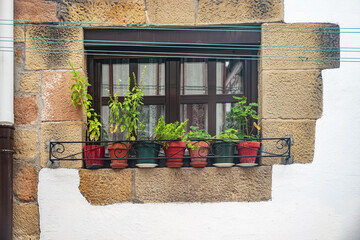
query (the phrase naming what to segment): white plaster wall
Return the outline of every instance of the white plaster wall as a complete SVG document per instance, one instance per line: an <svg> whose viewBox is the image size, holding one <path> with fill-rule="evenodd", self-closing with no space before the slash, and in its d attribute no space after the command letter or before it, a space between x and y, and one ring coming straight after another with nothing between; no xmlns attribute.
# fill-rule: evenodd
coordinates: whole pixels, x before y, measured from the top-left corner
<svg viewBox="0 0 360 240"><path fill-rule="evenodd" d="M357 151L360 147L360 107L360 63L341 63L341 69L323 70L324 88L324 113L322 118L317 121L315 155L314 162L307 165L273 166L273 201L256 203L156 204L117 204L105 206L91 206L78 191L79 178L77 170L61 169L44 169L40 171L39 196L41 239L152 239L156 240L201 239L295 239L303 240L310 239L360 239L360 158ZM342 27L360 27L360 5L358 0L285 0L285 22L327 22L338 23ZM341 37L341 47L360 47L360 33L344 33ZM341 53L342 57L360 57L360 53ZM360 32L360 28L352 30Z"/></svg>

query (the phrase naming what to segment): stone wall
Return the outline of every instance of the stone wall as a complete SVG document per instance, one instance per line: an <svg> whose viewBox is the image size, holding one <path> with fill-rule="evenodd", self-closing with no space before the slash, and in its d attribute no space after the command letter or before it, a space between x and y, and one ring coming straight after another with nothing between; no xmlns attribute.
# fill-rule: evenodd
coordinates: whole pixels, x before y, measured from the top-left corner
<svg viewBox="0 0 360 240"><path fill-rule="evenodd" d="M295 141L293 151L295 162L310 163L313 157L316 119L322 115L322 90L321 69L339 67L338 62L313 61L327 56L335 59L339 56L338 52L304 51L290 51L279 48L271 50L268 46L300 46L339 47L339 35L332 31L324 32L325 27L337 27L330 24L283 24L283 0L254 1L250 0L211 0L207 1L191 0L129 0L88 1L56 0L15 0L15 18L19 20L29 20L25 24L16 26L14 32L16 39L15 68L15 121L14 190L14 239L38 239L40 231L38 217L37 191L38 173L43 167L53 167L48 160L47 144L49 140L74 141L84 139L84 118L81 110L74 109L69 98L69 78L71 74L68 59L80 71L85 71L86 58L81 54L83 50L83 34L81 25L67 22L93 22L90 26L102 25L97 23L112 23L116 26L124 23L181 25L224 24L245 24L252 23L263 24L261 59L259 70L259 98L263 137L281 137L291 134ZM152 176L138 169L129 169L120 172L106 169L96 171L80 170L81 179L80 190L91 204L107 204L124 201L142 202L203 201L263 201L271 198L271 167L265 166L252 170L231 169L226 177L218 173L217 169L181 169L179 175L172 176L174 170L166 169L154 169L164 181L155 180L155 186L151 186L154 192L149 192L140 183L144 183L147 187ZM190 187L201 186L200 182L211 178L220 180L227 184L220 186L213 184L211 190L202 190L197 194L185 194L168 187L176 185L175 179ZM109 195L104 194L103 190L110 186L107 181L113 181L124 179L124 185L115 185L116 189ZM59 167L81 168L81 161L62 163ZM260 187L244 185L250 179L261 180ZM279 159L265 159L262 164L269 165L279 163ZM102 179L102 184L93 189L91 183L97 178ZM233 180L242 182L240 187L229 188ZM47 23L45 27L39 21L63 21L62 24ZM287 56L296 61L278 60L281 56ZM52 39L67 39L66 45ZM81 152L81 146L74 146L73 152ZM199 185L191 185L190 178ZM273 28L286 31L268 31ZM267 62L264 56L274 59ZM137 181L132 178L135 174ZM50 48L54 51L45 51Z"/></svg>

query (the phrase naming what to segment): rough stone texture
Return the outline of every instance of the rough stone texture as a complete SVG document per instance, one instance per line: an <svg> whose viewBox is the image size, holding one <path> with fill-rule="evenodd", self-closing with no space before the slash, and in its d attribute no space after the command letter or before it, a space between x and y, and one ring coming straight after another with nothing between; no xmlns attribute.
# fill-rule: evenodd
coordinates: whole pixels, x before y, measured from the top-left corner
<svg viewBox="0 0 360 240"><path fill-rule="evenodd" d="M262 71L260 85L262 93L261 99L262 118L266 119L270 118L293 119L317 119L321 117L322 113L322 83L321 72L318 70L280 70L274 71Z"/></svg>
<svg viewBox="0 0 360 240"><path fill-rule="evenodd" d="M48 147L46 147L47 143L51 140L56 141L83 141L85 136L84 135L84 123L81 121L69 121L67 122L47 122L41 123L41 136L40 157L41 167L46 167L50 164L49 157ZM65 149L63 154L59 153L55 153L57 157L64 157L73 154L80 153L72 157L78 159L82 158L82 152L83 144L79 143L64 144ZM60 167L67 168L82 168L82 160L76 160L74 161L60 161ZM59 146L58 150L62 151L64 147ZM52 167L51 165L48 166Z"/></svg>
<svg viewBox="0 0 360 240"><path fill-rule="evenodd" d="M40 232L39 225L39 213L38 206L33 204L14 204L13 207L13 234L14 240L17 239L21 239L32 240L39 239Z"/></svg>
<svg viewBox="0 0 360 240"><path fill-rule="evenodd" d="M14 18L18 20L44 21L58 21L57 16L56 18L57 12L57 4L58 3L49 1L41 0L16 0L14 4Z"/></svg>
<svg viewBox="0 0 360 240"><path fill-rule="evenodd" d="M315 134L315 130L316 120L266 120L266 119L262 121L262 137L267 138L273 138L284 137L288 135L292 135L294 140L294 144L291 148L291 153L294 157L294 162L299 163L311 163L313 160L314 150ZM265 148L266 146L268 152L279 154L284 152L286 150L280 150L276 148L276 145L273 141L268 143L264 142ZM262 164L267 165L277 164L281 163L281 158L262 158Z"/></svg>
<svg viewBox="0 0 360 240"><path fill-rule="evenodd" d="M80 184L79 189L83 195L91 204L96 205L100 205L116 203L123 202L130 202L132 195L132 170L130 169L115 170L111 169L105 169L93 170L79 169L80 180Z"/></svg>
<svg viewBox="0 0 360 240"><path fill-rule="evenodd" d="M335 24L316 24L300 23L292 24L270 23L262 24L262 37L261 35L262 48L261 52L263 60L261 62L262 69L316 69L337 68L340 66L339 59L340 55L339 48L339 27ZM332 48L331 51L322 47Z"/></svg>
<svg viewBox="0 0 360 240"><path fill-rule="evenodd" d="M60 18L67 22L81 22L102 23L106 22L111 23L145 23L145 11L144 2L141 0L122 0L114 1L116 0L106 1L101 0L89 1L79 1L65 0L61 2L60 14Z"/></svg>
<svg viewBox="0 0 360 240"><path fill-rule="evenodd" d="M27 92L34 92L38 93L40 90L40 72L35 71L37 72L26 73L22 74L20 86L20 91Z"/></svg>
<svg viewBox="0 0 360 240"><path fill-rule="evenodd" d="M149 21L149 23L154 24L195 24L195 6L193 0L184 0L180 1L174 0L171 1L167 0L146 0L146 5Z"/></svg>
<svg viewBox="0 0 360 240"><path fill-rule="evenodd" d="M15 152L14 157L16 159L30 159L35 157L38 152L37 143L38 145L38 133L36 130L20 129L17 128L14 133L14 148Z"/></svg>
<svg viewBox="0 0 360 240"><path fill-rule="evenodd" d="M25 162L21 161L15 161L14 166L14 170L13 187L14 193L18 198L20 201L24 201L28 202L35 201L37 198L38 170L37 172L37 168Z"/></svg>
<svg viewBox="0 0 360 240"><path fill-rule="evenodd" d="M135 196L138 201L147 203L152 202L215 202L238 201L263 201L271 199L271 167L267 166L245 169L236 167L230 168L218 168L212 167L200 169L192 168L170 169L172 168L156 168L151 170L143 169L135 169Z"/></svg>
<svg viewBox="0 0 360 240"><path fill-rule="evenodd" d="M26 125L30 124L34 122L38 119L38 113L37 96L35 95L30 95L32 96L27 96L15 97L14 102L14 115L15 123L18 125Z"/></svg>
<svg viewBox="0 0 360 240"><path fill-rule="evenodd" d="M81 41L83 40L83 33L82 28L56 27L46 27L30 26L26 28L26 38L33 38L37 41L27 41L26 44L27 51L25 55L26 65L26 69L40 70L41 69L67 69L71 68L68 63L69 59L75 68L81 68L83 65L83 45ZM58 39L68 39L66 40L57 40ZM47 39L55 39L55 40L45 40ZM40 39L45 37L46 39Z"/></svg>
<svg viewBox="0 0 360 240"><path fill-rule="evenodd" d="M82 112L82 108L80 107L75 108L72 103L70 98L71 94L70 90L72 73L70 72L56 71L43 72L43 93L42 97L43 101L42 121L61 121L78 120L82 120L83 115Z"/></svg>
<svg viewBox="0 0 360 240"><path fill-rule="evenodd" d="M23 27L24 26L14 26L14 37L15 41L24 41L25 39L24 40L25 33Z"/></svg>
<svg viewBox="0 0 360 240"><path fill-rule="evenodd" d="M226 24L245 23L249 23L272 22L283 21L283 0L264 0L260 1L246 0L209 0L205 1L199 1L199 4L197 16L197 24Z"/></svg>

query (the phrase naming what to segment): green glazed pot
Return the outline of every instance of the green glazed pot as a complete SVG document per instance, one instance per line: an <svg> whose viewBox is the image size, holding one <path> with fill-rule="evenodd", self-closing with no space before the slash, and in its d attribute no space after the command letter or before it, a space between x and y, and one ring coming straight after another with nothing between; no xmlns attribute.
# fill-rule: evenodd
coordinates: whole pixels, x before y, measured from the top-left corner
<svg viewBox="0 0 360 240"><path fill-rule="evenodd" d="M214 162L213 165L219 167L230 167L234 165L233 160L233 158L235 146L234 142L230 141L216 141L212 146L215 156L228 156L230 157L214 158Z"/></svg>
<svg viewBox="0 0 360 240"><path fill-rule="evenodd" d="M134 144L134 148L136 152L136 158L143 158L137 160L137 164L135 164L139 167L149 168L150 167L155 167L159 164L157 164L158 160L156 159L158 156L160 149L162 145L156 142L149 141L145 141L143 142L139 142Z"/></svg>

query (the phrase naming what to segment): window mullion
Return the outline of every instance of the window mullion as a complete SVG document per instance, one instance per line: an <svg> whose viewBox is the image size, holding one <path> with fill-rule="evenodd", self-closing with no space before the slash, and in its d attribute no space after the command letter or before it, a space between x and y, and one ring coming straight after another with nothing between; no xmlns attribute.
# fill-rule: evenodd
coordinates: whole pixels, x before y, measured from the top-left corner
<svg viewBox="0 0 360 240"><path fill-rule="evenodd" d="M216 133L216 61L212 60L209 60L208 63L208 114L208 131L211 135L215 135Z"/></svg>

